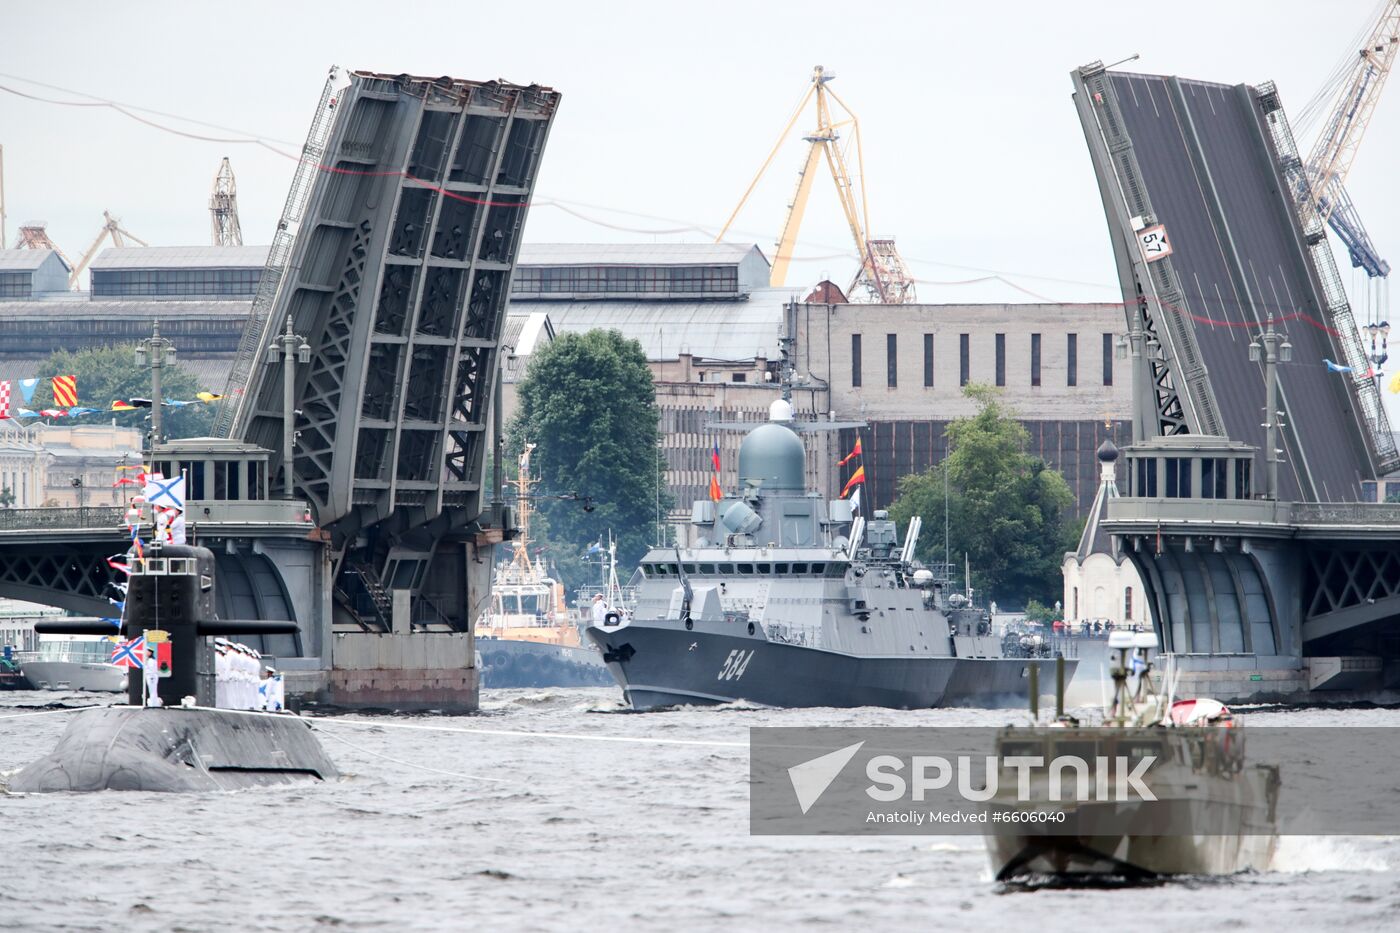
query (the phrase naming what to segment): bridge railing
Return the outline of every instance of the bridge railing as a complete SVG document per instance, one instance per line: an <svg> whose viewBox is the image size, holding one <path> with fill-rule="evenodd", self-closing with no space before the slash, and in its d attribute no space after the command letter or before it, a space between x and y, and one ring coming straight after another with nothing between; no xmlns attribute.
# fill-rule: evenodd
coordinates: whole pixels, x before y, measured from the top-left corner
<svg viewBox="0 0 1400 933"><path fill-rule="evenodd" d="M125 508L120 506L101 506L97 507L14 509L0 510L0 531L76 528L96 528L109 527L115 529L123 525L125 520Z"/></svg>
<svg viewBox="0 0 1400 933"><path fill-rule="evenodd" d="M1292 520L1297 524L1334 524L1400 526L1400 503L1297 503L1292 506Z"/></svg>

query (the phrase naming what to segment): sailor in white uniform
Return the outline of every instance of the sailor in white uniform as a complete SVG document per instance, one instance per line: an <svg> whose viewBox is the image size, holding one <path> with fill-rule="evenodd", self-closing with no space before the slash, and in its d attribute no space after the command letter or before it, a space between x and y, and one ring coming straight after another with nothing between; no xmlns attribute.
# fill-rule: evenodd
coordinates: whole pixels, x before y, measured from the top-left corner
<svg viewBox="0 0 1400 933"><path fill-rule="evenodd" d="M602 593L595 594L592 609L592 619L593 625L601 627L605 624L606 615L608 610Z"/></svg>

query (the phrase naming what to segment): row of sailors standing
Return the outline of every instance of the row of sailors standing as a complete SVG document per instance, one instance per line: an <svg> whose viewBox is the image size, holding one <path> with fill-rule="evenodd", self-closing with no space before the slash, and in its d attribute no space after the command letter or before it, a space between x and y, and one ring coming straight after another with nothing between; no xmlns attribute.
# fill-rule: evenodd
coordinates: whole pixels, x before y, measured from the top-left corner
<svg viewBox="0 0 1400 933"><path fill-rule="evenodd" d="M271 668L263 669L259 652L245 645L215 638L215 705L220 708L250 710L282 711L285 707L285 691L282 675Z"/></svg>

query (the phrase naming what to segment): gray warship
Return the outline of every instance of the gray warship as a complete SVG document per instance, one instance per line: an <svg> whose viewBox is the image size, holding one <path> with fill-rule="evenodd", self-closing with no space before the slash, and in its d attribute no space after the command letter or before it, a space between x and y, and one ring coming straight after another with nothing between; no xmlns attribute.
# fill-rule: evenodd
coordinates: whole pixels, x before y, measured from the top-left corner
<svg viewBox="0 0 1400 933"><path fill-rule="evenodd" d="M825 501L805 488L805 451L789 402L780 399L771 405L769 421L751 429L740 444L738 496L695 502L691 522L704 530L693 548L656 548L646 554L636 576L637 603L630 617L612 618L586 629L632 708L639 710L740 701L775 707L883 707L909 709L945 706L1000 706L1026 702L1031 666L1053 669L1057 639L997 635L987 614L949 586L948 574L922 566L913 557L921 520L913 519L901 543L895 523L879 510L866 522L846 500Z"/></svg>

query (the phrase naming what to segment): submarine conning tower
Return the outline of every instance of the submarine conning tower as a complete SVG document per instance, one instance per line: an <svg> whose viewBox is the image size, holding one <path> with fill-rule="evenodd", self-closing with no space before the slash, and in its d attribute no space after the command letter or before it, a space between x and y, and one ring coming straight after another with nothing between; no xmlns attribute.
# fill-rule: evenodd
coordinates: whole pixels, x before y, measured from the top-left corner
<svg viewBox="0 0 1400 933"><path fill-rule="evenodd" d="M200 707L215 705L215 681L213 637L246 634L297 634L295 621L261 620L219 620L214 609L216 566L214 554L205 547L169 544L150 546L143 557L132 559L120 633L127 640L154 631L162 631L170 646L170 664L158 680L157 692L163 706L175 706L190 695ZM89 620L55 620L37 623L34 629L41 634L113 634L108 622ZM128 702L135 707L142 704L144 683L142 669L132 668L128 676Z"/></svg>

